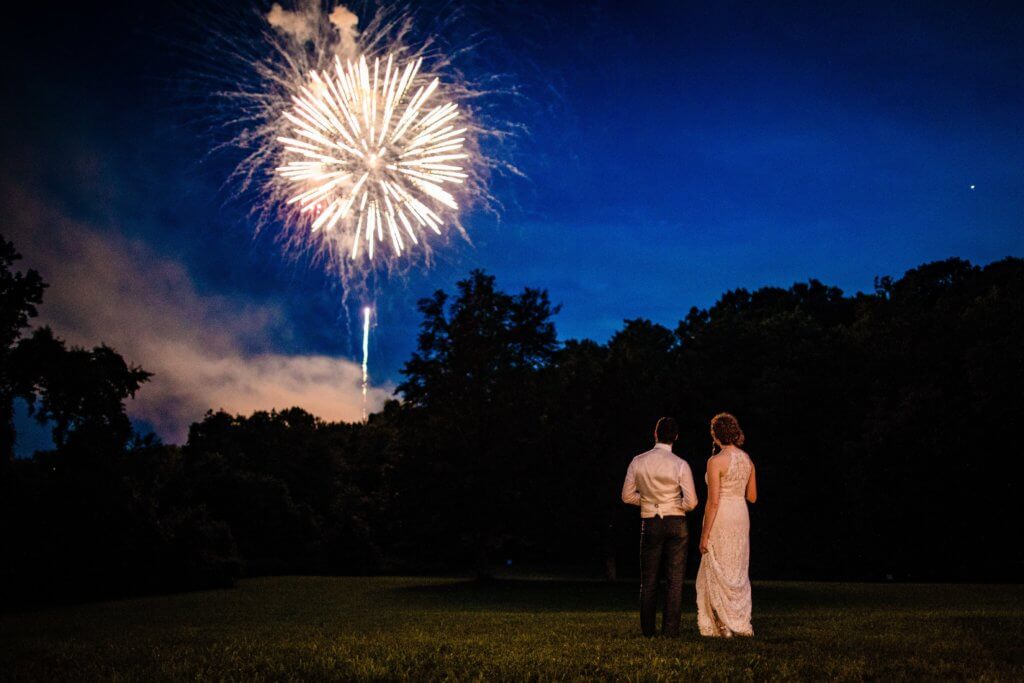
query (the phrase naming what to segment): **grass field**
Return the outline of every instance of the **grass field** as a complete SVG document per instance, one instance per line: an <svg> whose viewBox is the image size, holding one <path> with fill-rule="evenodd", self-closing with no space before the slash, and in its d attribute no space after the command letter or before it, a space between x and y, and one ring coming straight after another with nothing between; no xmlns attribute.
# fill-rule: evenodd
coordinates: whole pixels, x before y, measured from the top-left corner
<svg viewBox="0 0 1024 683"><path fill-rule="evenodd" d="M98 679L110 680L233 679L581 680L607 678L621 680L846 680L939 679L1024 680L1024 586L993 586L755 583L755 639L707 640L696 634L692 584L688 584L682 638L645 640L639 634L634 584L527 580L480 583L458 579L285 577L243 581L236 589L118 601L0 615L0 678L21 680Z"/></svg>

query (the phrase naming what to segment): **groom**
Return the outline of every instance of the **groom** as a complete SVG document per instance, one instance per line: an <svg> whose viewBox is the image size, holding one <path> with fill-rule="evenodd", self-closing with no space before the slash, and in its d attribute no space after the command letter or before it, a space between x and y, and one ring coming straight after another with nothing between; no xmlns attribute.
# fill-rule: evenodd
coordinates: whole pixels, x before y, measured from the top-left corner
<svg viewBox="0 0 1024 683"><path fill-rule="evenodd" d="M687 554L688 528L685 513L695 508L698 503L690 467L686 462L672 453L672 445L678 436L678 425L672 417L663 417L656 423L654 448L633 458L627 470L622 492L622 502L640 506L642 522L641 533L641 625L644 636L655 636L657 596L659 570L663 569L665 578L665 594L662 633L667 636L678 636L680 626L682 588Z"/></svg>

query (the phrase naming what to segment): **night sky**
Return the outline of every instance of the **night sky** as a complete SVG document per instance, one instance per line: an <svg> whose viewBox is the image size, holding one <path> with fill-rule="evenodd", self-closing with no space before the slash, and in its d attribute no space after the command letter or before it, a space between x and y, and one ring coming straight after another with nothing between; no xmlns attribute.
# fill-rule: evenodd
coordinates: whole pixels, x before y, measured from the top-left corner
<svg viewBox="0 0 1024 683"><path fill-rule="evenodd" d="M483 267L505 288L543 287L563 309L556 320L561 338L607 339L628 318L643 317L672 327L693 306L709 306L728 288L787 285L814 277L850 292L871 289L875 275L896 275L926 261L959 256L981 264L1009 255L1024 256L1024 9L1017 3L627 3L534 3L466 4L452 32L481 33L487 38L468 68L505 74L520 96L494 99L495 112L528 130L499 151L524 171L526 179L497 177L491 187L504 208L496 215L479 212L466 217L472 246L458 239L439 247L436 265L377 285L378 320L371 347L375 403L400 380L400 366L415 346L417 299ZM358 329L348 321L332 279L308 260L283 258L270 233L254 238L245 203L231 197L231 152L209 153L217 133L202 126L205 96L189 79L204 17L231 18L233 7L175 3L47 4L7 26L2 117L4 232L51 284L41 319L75 344L108 343L157 375L128 409L140 425L175 443L210 406L240 412L298 404L328 418L356 418ZM18 451L29 453L39 440L24 428ZM451 11L452 2L420 8L426 14Z"/></svg>

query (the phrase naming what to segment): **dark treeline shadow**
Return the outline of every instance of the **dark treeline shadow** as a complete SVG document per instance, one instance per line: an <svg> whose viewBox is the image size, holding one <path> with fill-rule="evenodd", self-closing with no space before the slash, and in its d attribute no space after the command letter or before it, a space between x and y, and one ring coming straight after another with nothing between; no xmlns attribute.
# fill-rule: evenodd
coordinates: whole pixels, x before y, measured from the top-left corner
<svg viewBox="0 0 1024 683"><path fill-rule="evenodd" d="M897 279L880 278L873 293L848 296L815 280L790 287L729 291L709 310L692 309L675 329L631 319L606 343L557 339L553 318L558 312L543 291L502 292L492 277L476 270L451 293L439 292L418 304L423 317L417 350L404 365L400 396L363 424L327 423L298 408L240 416L213 411L192 426L182 447L134 435L123 405L150 377L104 345L91 350L69 347L47 328L28 328L46 287L37 273L17 271L15 247L0 239L0 541L5 605L229 585L238 576L267 574L460 573L485 577L506 566L570 567L610 578L636 575L638 512L618 502L622 477L631 456L650 447L655 419L673 414L683 429L675 450L692 464L702 501L704 461L710 453L709 418L724 409L740 417L763 494L752 510L752 575L756 578L1013 581L1024 579L1024 552L1006 528L1021 517L1013 489L1022 472L1015 428L1024 412L1024 260L1009 258L981 268L956 258L922 266ZM55 449L13 460L13 404L19 398L53 431ZM700 510L690 518L692 539L700 525Z"/></svg>

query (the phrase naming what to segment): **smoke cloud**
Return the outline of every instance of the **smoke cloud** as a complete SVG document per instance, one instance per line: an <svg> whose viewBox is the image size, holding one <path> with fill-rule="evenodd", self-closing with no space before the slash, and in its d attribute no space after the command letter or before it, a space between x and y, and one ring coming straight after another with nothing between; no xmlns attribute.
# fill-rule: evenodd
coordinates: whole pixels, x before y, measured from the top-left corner
<svg viewBox="0 0 1024 683"><path fill-rule="evenodd" d="M357 55L357 41L358 35L357 27L359 19L354 13L342 5L337 5L329 16L330 23L337 29L340 40L337 50L338 55L347 59L354 59Z"/></svg>
<svg viewBox="0 0 1024 683"><path fill-rule="evenodd" d="M266 16L267 21L274 29L300 43L313 42L323 39L333 45L335 53L346 59L352 59L357 56L358 16L343 5L336 6L326 18L326 23L319 2L314 1L300 3L294 11L284 9L280 3L274 3Z"/></svg>
<svg viewBox="0 0 1024 683"><path fill-rule="evenodd" d="M299 406L325 419L354 421L361 418L361 366L349 360L318 354L282 354L268 347L268 339L283 336L288 320L278 306L253 304L228 297L200 294L182 264L155 252L143 242L104 232L75 221L23 191L7 189L3 194L11 220L4 230L25 258L21 266L37 268L49 284L38 324L48 324L67 342L88 348L105 342L132 362L156 374L127 406L130 416L150 422L163 440L183 442L190 423L201 418L206 410L222 408L234 414ZM390 388L370 387L367 408L377 411L390 394Z"/></svg>
<svg viewBox="0 0 1024 683"><path fill-rule="evenodd" d="M279 3L274 3L267 15L267 20L269 24L281 33L289 36L299 42L306 42L314 39L317 33L319 18L315 15L313 6L308 6L304 9L293 11L285 10Z"/></svg>

